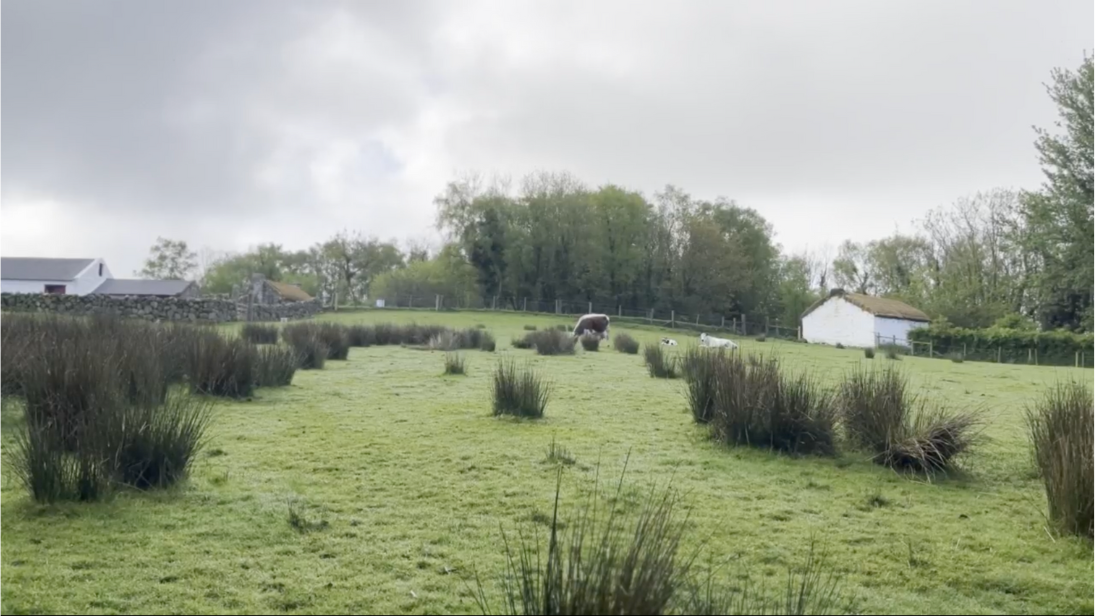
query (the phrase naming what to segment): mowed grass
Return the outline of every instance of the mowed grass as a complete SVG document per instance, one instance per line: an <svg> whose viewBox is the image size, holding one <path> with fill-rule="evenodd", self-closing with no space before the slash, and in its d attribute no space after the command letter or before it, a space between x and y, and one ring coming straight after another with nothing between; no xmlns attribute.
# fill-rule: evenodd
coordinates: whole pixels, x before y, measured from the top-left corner
<svg viewBox="0 0 1095 616"><path fill-rule="evenodd" d="M468 377L441 376L444 352L391 347L353 348L346 362L328 362L323 370L299 371L290 387L258 390L252 401L217 401L209 444L187 485L166 494L123 494L105 504L37 507L5 472L2 490L3 613L475 613L475 573L492 593L506 561L500 533L526 528L544 532L551 513L559 464L545 456L553 442L575 460L563 468L564 514L597 478L611 490L630 451L623 502L637 506L653 482L683 490L691 527L686 539L719 567L715 577L730 588L746 576L778 593L789 567L801 565L814 541L865 613L1090 613L1093 607L1091 544L1047 535L1044 496L1032 463L1023 425L1023 406L1059 378L1091 379L1091 371L902 358L914 386L958 408L982 408L989 422L982 445L964 461L962 476L924 482L871 464L864 454L846 452L836 459L794 458L742 448L714 446L686 409L683 380L650 379L640 356L607 352L545 357L508 347L528 323L543 328L567 320L516 315L387 311L342 314L323 318L341 322L413 321L468 327L484 323L500 342L497 353L467 351ZM491 417L489 391L492 368L505 357L526 358L556 384L544 418L535 422ZM810 367L832 382L846 370L869 361L860 350L741 339L743 352L778 353L790 368ZM612 333L627 331L643 343L655 343L664 332L619 324ZM686 345L694 336L679 331L673 336ZM5 433L16 419L5 410Z"/></svg>

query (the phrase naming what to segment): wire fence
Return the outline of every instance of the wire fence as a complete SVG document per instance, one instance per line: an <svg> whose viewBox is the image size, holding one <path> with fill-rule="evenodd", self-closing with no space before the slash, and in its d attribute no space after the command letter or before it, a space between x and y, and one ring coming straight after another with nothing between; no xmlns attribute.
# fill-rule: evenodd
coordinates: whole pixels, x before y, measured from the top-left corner
<svg viewBox="0 0 1095 616"><path fill-rule="evenodd" d="M949 359L953 361L971 361L1026 365L1059 366L1089 368L1093 368L1093 353L1088 351L1055 350L1047 351L1034 346L1022 347L992 346L980 346L965 344L944 344L932 342L907 341L892 337L876 336L876 347L895 347L912 356L942 359Z"/></svg>
<svg viewBox="0 0 1095 616"><path fill-rule="evenodd" d="M798 326L788 326L762 316L752 317L746 314L730 315L707 313L685 313L674 310L641 309L629 308L616 304L592 301L540 300L529 298L496 296L486 301L461 301L443 296L391 296L375 300L375 305L364 307L370 309L406 309L440 311L473 310L544 315L577 316L590 313L601 313L609 315L619 322L681 329L724 332L740 336L760 336L798 340L800 332Z"/></svg>

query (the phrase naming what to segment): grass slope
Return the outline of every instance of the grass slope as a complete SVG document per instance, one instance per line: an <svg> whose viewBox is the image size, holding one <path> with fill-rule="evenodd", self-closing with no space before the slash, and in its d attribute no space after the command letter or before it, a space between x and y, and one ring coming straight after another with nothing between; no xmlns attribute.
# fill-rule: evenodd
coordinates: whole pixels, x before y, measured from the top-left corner
<svg viewBox="0 0 1095 616"><path fill-rule="evenodd" d="M418 320L466 328L484 322L501 342L497 354L467 352L468 378L440 377L441 353L393 347L353 348L347 362L329 362L324 370L298 372L290 387L259 390L252 402L217 401L207 455L197 462L189 484L168 494L124 494L106 504L38 508L5 473L1 494L3 613L260 613L469 613L477 610L471 590L476 570L489 586L505 566L500 531L549 522L558 465L544 457L553 440L577 460L563 472L564 508L574 504L597 472L611 483L631 450L625 503L638 504L650 482L671 482L686 494L693 542L706 541L706 552L732 564L718 573L728 580L745 573L777 591L815 538L865 613L1079 613L1092 611L1092 556L1090 544L1046 536L1043 491L1035 476L1023 427L1022 405L1060 377L1090 378L1090 371L903 358L914 385L955 405L983 406L990 420L987 443L967 460L965 477L926 482L903 478L852 453L833 459L795 458L712 445L685 409L684 382L649 378L640 357L615 352L546 357L508 347L528 323L547 328L561 319L513 315L370 312L324 317L343 322ZM506 357L527 358L557 383L544 420L525 422L491 417L488 383L496 360ZM742 339L743 351L777 352L790 368L809 366L832 379L865 360L862 351ZM662 332L635 327L626 329L642 343L656 342ZM7 408L4 429L14 421Z"/></svg>

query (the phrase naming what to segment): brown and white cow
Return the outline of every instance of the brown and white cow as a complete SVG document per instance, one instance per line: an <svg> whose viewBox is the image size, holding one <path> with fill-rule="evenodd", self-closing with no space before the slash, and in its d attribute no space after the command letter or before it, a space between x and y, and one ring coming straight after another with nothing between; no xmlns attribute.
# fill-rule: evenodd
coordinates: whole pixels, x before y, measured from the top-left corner
<svg viewBox="0 0 1095 616"><path fill-rule="evenodd" d="M574 336L581 336L587 334L592 334L607 340L609 336L609 324L610 320L608 316L604 314L586 314L579 318L574 328L573 333Z"/></svg>

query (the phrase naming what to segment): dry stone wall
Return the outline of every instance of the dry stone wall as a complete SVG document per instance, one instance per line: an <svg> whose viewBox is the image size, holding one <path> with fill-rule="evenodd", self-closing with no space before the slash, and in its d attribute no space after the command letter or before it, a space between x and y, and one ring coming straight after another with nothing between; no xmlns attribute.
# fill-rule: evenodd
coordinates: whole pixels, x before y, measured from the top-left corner
<svg viewBox="0 0 1095 616"><path fill-rule="evenodd" d="M108 314L156 321L176 321L210 323L219 323L239 320L235 302L223 299L129 296L83 295L19 294L4 293L0 297L0 306L4 311L70 314L71 315ZM321 305L316 301L273 305L251 306L251 320L262 321L276 321L282 318L295 319L308 318L321 311Z"/></svg>

